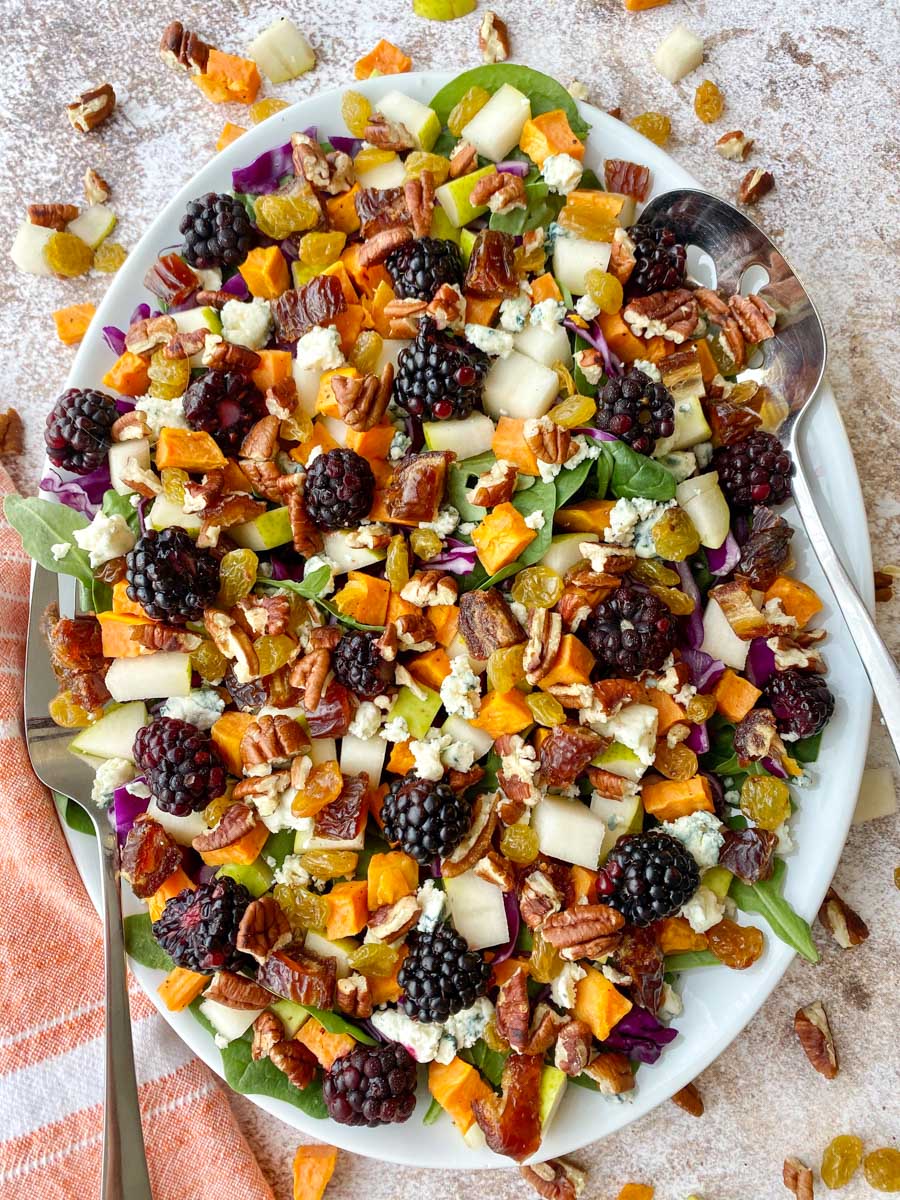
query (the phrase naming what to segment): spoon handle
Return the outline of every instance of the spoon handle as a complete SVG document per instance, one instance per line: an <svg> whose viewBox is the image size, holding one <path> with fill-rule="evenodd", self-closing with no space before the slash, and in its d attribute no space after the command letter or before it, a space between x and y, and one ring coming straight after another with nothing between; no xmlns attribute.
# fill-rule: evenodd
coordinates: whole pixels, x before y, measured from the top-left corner
<svg viewBox="0 0 900 1200"><path fill-rule="evenodd" d="M900 759L900 671L877 630L873 619L843 566L831 542L817 510L799 453L795 457L796 469L793 481L793 495L811 544L830 585L871 685L896 754Z"/></svg>

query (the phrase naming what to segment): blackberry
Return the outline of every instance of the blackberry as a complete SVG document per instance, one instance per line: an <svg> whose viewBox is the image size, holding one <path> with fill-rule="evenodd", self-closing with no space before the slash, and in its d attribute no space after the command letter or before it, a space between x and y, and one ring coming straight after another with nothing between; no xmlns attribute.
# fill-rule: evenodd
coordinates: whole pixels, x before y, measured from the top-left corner
<svg viewBox="0 0 900 1200"><path fill-rule="evenodd" d="M176 718L158 717L149 725L141 727L135 736L133 753L136 764L145 775L148 786L161 810L177 816L186 816L195 811L200 811L226 791L227 774L210 736L190 723Z"/></svg>
<svg viewBox="0 0 900 1200"><path fill-rule="evenodd" d="M235 267L243 261L260 239L242 203L231 195L210 192L190 202L178 228L185 237L181 253L192 266L204 269L220 266Z"/></svg>
<svg viewBox="0 0 900 1200"><path fill-rule="evenodd" d="M191 429L204 431L210 434L226 455L237 455L244 438L254 424L266 415L264 398L249 378L242 374L211 369L190 384L184 396L185 417Z"/></svg>
<svg viewBox="0 0 900 1200"><path fill-rule="evenodd" d="M209 549L199 548L186 531L175 525L161 531L147 530L126 557L127 593L130 599L141 604L149 617L155 620L173 622L196 621L202 618L203 610L213 603L219 588L219 564Z"/></svg>
<svg viewBox="0 0 900 1200"><path fill-rule="evenodd" d="M48 457L53 465L79 475L88 474L105 463L111 441L110 428L119 415L113 398L107 394L96 390L69 389L58 398L46 420L44 439Z"/></svg>
<svg viewBox="0 0 900 1200"><path fill-rule="evenodd" d="M655 382L643 372L634 367L620 379L609 379L598 396L598 404L595 423L602 429L613 434L640 454L651 455L658 439L670 437L674 432L674 405L672 395L662 383Z"/></svg>
<svg viewBox="0 0 900 1200"><path fill-rule="evenodd" d="M194 972L209 974L221 969L239 969L253 962L235 948L239 926L252 897L247 888L227 876L216 876L201 884L195 890L185 889L167 902L159 919L153 923L152 930L157 941L178 966Z"/></svg>
<svg viewBox="0 0 900 1200"><path fill-rule="evenodd" d="M686 247L677 241L675 231L665 225L657 226L639 223L629 228L627 232L635 245L635 266L628 281L627 290L629 295L646 295L680 286L685 281Z"/></svg>
<svg viewBox="0 0 900 1200"><path fill-rule="evenodd" d="M793 734L800 738L811 737L822 730L833 713L835 702L834 697L824 680L820 676L791 668L772 675L764 689L763 701L774 713L779 732Z"/></svg>
<svg viewBox="0 0 900 1200"><path fill-rule="evenodd" d="M680 841L661 831L623 836L616 843L605 864L604 875L613 882L613 891L604 897L604 902L619 911L630 925L644 926L676 914L695 892L700 884L699 870L696 861Z"/></svg>
<svg viewBox="0 0 900 1200"><path fill-rule="evenodd" d="M755 504L774 505L783 503L790 496L790 476L792 467L789 455L776 437L762 430L755 430L748 437L734 444L722 446L714 451L712 466L718 473L720 485L730 505L736 508L748 510Z"/></svg>
<svg viewBox="0 0 900 1200"><path fill-rule="evenodd" d="M675 646L677 630L671 612L662 601L652 594L627 584L621 584L611 596L596 607L585 623L585 634L602 675L636 678L642 671L658 671Z"/></svg>
<svg viewBox="0 0 900 1200"><path fill-rule="evenodd" d="M411 1019L429 1023L443 1023L452 1015L469 1007L485 993L491 967L478 952L469 950L467 941L449 925L443 922L431 932L415 931L409 936L409 952L398 973L398 982L403 991L399 1004Z"/></svg>
<svg viewBox="0 0 900 1200"><path fill-rule="evenodd" d="M340 1124L375 1126L406 1121L415 1109L417 1081L416 1063L406 1048L397 1042L376 1046L360 1045L333 1062L323 1078L323 1094L331 1118Z"/></svg>
<svg viewBox="0 0 900 1200"><path fill-rule="evenodd" d="M481 402L483 385L490 363L488 356L462 338L446 330L440 332L428 317L420 321L416 341L400 352L394 388L394 399L399 406L413 416L429 420L440 420L465 417Z"/></svg>
<svg viewBox="0 0 900 1200"><path fill-rule="evenodd" d="M401 299L416 299L430 302L443 283L463 287L463 268L459 249L453 241L424 237L405 243L391 253L384 264L392 279L396 296Z"/></svg>
<svg viewBox="0 0 900 1200"><path fill-rule="evenodd" d="M319 529L332 530L356 527L371 509L375 486L374 475L368 462L354 451L344 448L337 448L318 455L308 468L303 493L305 508L310 519Z"/></svg>
<svg viewBox="0 0 900 1200"><path fill-rule="evenodd" d="M381 655L377 646L377 635L370 632L352 630L344 633L333 652L332 666L335 678L359 697L370 700L385 693L392 680L392 669Z"/></svg>
<svg viewBox="0 0 900 1200"><path fill-rule="evenodd" d="M462 841L469 829L471 814L470 804L447 785L408 774L393 781L389 792L384 801L382 813L387 841L397 843L421 865L427 866L437 857L447 857Z"/></svg>

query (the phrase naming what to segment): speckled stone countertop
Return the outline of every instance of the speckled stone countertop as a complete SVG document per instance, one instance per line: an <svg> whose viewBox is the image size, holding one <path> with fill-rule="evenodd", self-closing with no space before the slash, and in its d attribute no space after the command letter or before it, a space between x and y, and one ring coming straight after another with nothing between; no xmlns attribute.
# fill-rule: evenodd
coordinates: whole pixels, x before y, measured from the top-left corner
<svg viewBox="0 0 900 1200"><path fill-rule="evenodd" d="M672 116L671 152L708 187L731 197L743 171L715 156L711 145L724 129L741 128L757 141L752 161L773 170L777 188L758 208L758 220L779 241L825 317L830 347L829 371L860 469L876 565L899 561L896 379L900 340L893 302L900 293L897 192L900 11L858 0L680 0L643 14L625 14L621 0L497 0L496 9L509 23L514 59L589 85L590 99L604 109L620 105L626 118L651 108ZM241 54L252 36L284 12L295 19L319 51L315 72L269 91L291 101L350 80L353 61L385 34L402 47L420 68L467 68L478 64L477 14L443 25L413 17L410 0L310 0L286 7L235 0L213 5L187 0L178 5L97 0L88 9L59 0L0 0L4 68L0 76L0 198L9 234L29 201L81 201L81 175L91 165L111 182L120 242L131 246L163 203L209 158L224 120L246 121L243 109L207 104L193 86L165 70L155 52L161 27L175 17L223 50ZM658 1199L757 1200L783 1195L780 1164L791 1153L817 1166L824 1146L837 1132L857 1132L869 1146L897 1144L900 1073L897 1044L898 903L892 874L900 859L896 817L853 827L835 885L870 925L871 939L856 951L843 952L816 926L824 961L817 969L798 961L746 1031L698 1080L707 1110L699 1121L667 1103L634 1126L572 1157L589 1171L587 1197L611 1200L628 1179L654 1184ZM3 255L0 259L0 411L14 405L26 420L26 453L7 464L23 492L32 492L40 476L42 418L66 376L73 352L56 342L49 313L67 304L101 297L107 278L71 282L23 277ZM493 1196L505 1200L525 1194L517 1172L441 1174L400 1168L342 1153L328 1195L336 1200ZM280 1200L290 1198L290 1162L299 1135L237 1096L232 1105ZM837 1080L828 1083L810 1069L791 1032L794 1010L820 997L830 1015L842 1064ZM706 38L706 66L673 88L649 64L652 49L678 20ZM119 112L101 131L85 138L73 133L61 109L86 86L109 79L120 96ZM693 90L701 78L715 79L727 97L726 116L709 129L692 112ZM895 603L878 610L883 632L898 650ZM869 764L890 763L888 742L875 730ZM860 1176L841 1195L851 1200L873 1195Z"/></svg>

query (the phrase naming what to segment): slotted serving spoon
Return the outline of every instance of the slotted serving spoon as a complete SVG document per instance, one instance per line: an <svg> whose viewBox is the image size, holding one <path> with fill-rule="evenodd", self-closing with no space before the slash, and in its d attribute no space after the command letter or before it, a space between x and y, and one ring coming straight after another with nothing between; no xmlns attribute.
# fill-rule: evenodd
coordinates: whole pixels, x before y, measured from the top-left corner
<svg viewBox="0 0 900 1200"><path fill-rule="evenodd" d="M37 777L50 789L78 802L93 823L100 855L105 981L105 1083L103 1143L100 1200L153 1200L146 1163L133 1054L120 889L118 876L119 862L116 834L105 810L91 801L94 770L91 760L68 749L76 730L58 727L49 715L49 705L58 688L48 661L48 650L40 628L42 616L50 604L58 604L61 615L75 615L75 581L59 577L34 563L27 642L24 705L27 748Z"/></svg>
<svg viewBox="0 0 900 1200"><path fill-rule="evenodd" d="M789 264L773 243L744 213L729 203L703 191L685 188L669 191L653 199L641 213L641 222L664 222L674 229L680 242L701 252L699 262L708 269L715 263L715 285L726 295L748 290L759 294L777 312L776 336L763 342L758 355L761 361L737 377L753 379L787 405L788 415L778 434L786 441L795 466L792 482L793 498L812 546L829 584L876 697L896 754L900 757L900 672L843 565L818 514L801 453L800 431L814 410L817 393L824 374L827 356L824 327L813 303Z"/></svg>

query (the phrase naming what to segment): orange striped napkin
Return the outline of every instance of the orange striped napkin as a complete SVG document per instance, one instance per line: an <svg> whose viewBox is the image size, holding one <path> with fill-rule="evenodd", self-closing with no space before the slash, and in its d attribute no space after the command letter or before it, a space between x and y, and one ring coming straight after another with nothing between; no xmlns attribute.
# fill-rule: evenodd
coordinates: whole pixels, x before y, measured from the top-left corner
<svg viewBox="0 0 900 1200"><path fill-rule="evenodd" d="M0 519L0 920L0 1192L5 1200L64 1200L97 1195L100 1181L103 1065L102 949L99 922L69 855L50 795L32 774L22 734L22 692L25 636L28 614L29 563L13 531ZM190 1054L132 979L130 999L141 1106L154 1200L195 1200L207 1194L226 1200L273 1200L273 1196L213 1075ZM0 496L14 489L8 476L0 468Z"/></svg>

